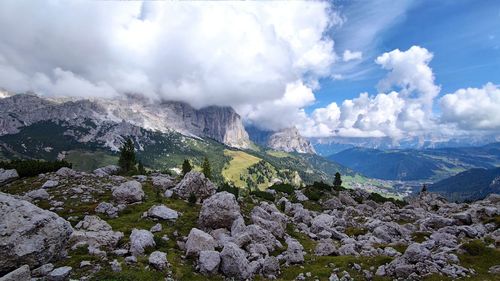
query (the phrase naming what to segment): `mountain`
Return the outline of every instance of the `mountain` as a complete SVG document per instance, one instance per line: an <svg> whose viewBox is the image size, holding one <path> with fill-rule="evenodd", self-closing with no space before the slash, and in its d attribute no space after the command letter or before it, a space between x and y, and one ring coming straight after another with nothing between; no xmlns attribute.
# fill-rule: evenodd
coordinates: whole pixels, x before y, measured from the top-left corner
<svg viewBox="0 0 500 281"><path fill-rule="evenodd" d="M471 168L493 168L500 164L500 143L494 143L478 147L444 148L418 150L414 149L382 150L363 148L354 148L348 149L327 157L328 159L346 166L369 177L390 180L440 180Z"/></svg>
<svg viewBox="0 0 500 281"><path fill-rule="evenodd" d="M285 128L281 130L277 131L270 131L262 130L254 126L247 126L246 128L251 140L259 145L280 151L315 154L314 148L309 141L300 135L299 131L295 127Z"/></svg>
<svg viewBox="0 0 500 281"><path fill-rule="evenodd" d="M232 147L245 148L249 147L250 141L238 114L231 107L208 107L197 110L185 103L179 102L165 102L155 103L139 98L133 98L112 100L108 99L78 100L56 99L48 99L30 94L21 94L0 99L0 135L5 135L18 133L22 127L28 126L42 121L67 122L69 125L86 128L87 132L79 137L79 141L84 142L92 140L104 141L109 148L116 151L120 134L134 134L133 127L165 133L171 131L175 131L187 136L211 138ZM111 126L113 131L108 131ZM99 140L98 135L102 135Z"/></svg>
<svg viewBox="0 0 500 281"><path fill-rule="evenodd" d="M489 169L475 168L460 173L456 175L435 183L429 186L429 191L438 193L445 197L450 201L472 201L485 198L487 196L492 193L500 193L500 168Z"/></svg>
<svg viewBox="0 0 500 281"><path fill-rule="evenodd" d="M456 148L467 147L472 147L485 145L489 143L500 142L500 136L485 136L481 135L462 137L464 138L456 137L452 138L446 137L441 137L433 135L434 136L410 137L396 141L394 139L387 137L335 137L313 138L309 138L309 140L319 154L323 156L328 156L349 148L358 147L384 150L391 149L424 149L445 148L458 147Z"/></svg>

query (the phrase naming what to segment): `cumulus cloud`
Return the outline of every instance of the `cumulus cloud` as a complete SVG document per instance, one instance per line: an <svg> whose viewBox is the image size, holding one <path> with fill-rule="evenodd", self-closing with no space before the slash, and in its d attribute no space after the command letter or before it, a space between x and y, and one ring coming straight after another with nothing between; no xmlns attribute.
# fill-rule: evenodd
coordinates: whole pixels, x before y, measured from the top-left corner
<svg viewBox="0 0 500 281"><path fill-rule="evenodd" d="M282 116L294 116L311 96L311 92L303 89L291 95L295 84L313 89L316 80L330 75L330 70L336 58L333 39L327 35L330 28L342 22L330 3L324 2L184 2L118 2L52 1L47 3L22 1L1 1L0 6L0 74L0 86L15 92L30 90L49 95L94 96L111 96L128 93L139 93L151 98L186 101L196 107L223 105L255 110L264 110L270 103L291 111ZM246 116L266 119L267 112L244 112Z"/></svg>
<svg viewBox="0 0 500 281"><path fill-rule="evenodd" d="M355 51L353 52L349 50L345 50L343 54L343 60L344 62L348 62L354 60L358 60L362 59L362 52L358 51Z"/></svg>
<svg viewBox="0 0 500 281"><path fill-rule="evenodd" d="M363 93L357 98L345 100L340 107L334 103L325 108L319 108L314 111L303 131L307 136L375 137L389 137L395 139L399 139L409 135L417 135L426 133L435 127L432 112L433 101L441 89L435 84L433 71L428 65L433 55L426 49L416 45L405 51L395 50L381 55L374 61L389 72L379 83L380 93L374 96Z"/></svg>
<svg viewBox="0 0 500 281"><path fill-rule="evenodd" d="M442 122L456 124L460 129L467 130L500 130L500 88L492 83L488 83L481 88L472 88L460 89L453 93L444 95L440 100L442 114L441 118Z"/></svg>

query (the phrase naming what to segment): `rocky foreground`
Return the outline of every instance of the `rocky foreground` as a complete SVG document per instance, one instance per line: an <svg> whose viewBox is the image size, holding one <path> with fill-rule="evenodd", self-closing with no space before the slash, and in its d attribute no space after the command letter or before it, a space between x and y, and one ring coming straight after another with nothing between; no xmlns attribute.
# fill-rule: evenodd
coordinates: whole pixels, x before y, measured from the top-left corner
<svg viewBox="0 0 500 281"><path fill-rule="evenodd" d="M182 180L160 174L130 178L115 175L118 167L108 166L87 174L66 168L33 178L19 179L10 171L11 181L0 188L0 273L0 280L221 280L226 278L241 279L316 280L449 280L453 279L476 280L497 280L500 275L500 195L491 195L486 199L469 204L448 203L438 196L425 192L405 204L397 205L389 201L379 200L362 190L331 190L318 201L310 200L299 190L290 194L273 190L276 200L272 202L249 195L237 197L227 192L217 192L216 186L198 172L190 172Z"/></svg>

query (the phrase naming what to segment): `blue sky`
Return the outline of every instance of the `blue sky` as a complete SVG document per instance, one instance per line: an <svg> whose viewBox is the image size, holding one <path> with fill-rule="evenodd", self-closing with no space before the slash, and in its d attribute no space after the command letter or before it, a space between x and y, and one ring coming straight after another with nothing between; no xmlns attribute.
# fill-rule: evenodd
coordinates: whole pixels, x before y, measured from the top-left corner
<svg viewBox="0 0 500 281"><path fill-rule="evenodd" d="M453 92L461 88L480 87L488 82L500 84L500 1L490 0L458 0L422 1L375 1L373 9L367 12L367 1L332 1L347 17L346 23L340 28L331 31L337 53L341 53L346 49L363 52L363 61L352 69L348 69L348 73L360 75L351 79L337 80L326 78L320 81L321 89L315 91L317 102L305 110L309 112L318 107L323 107L332 102L342 103L343 100L352 98L365 91L372 95L377 94L376 84L387 72L374 63L375 58L381 54L395 49L406 50L414 45L424 47L435 55L429 65L434 71L437 84L441 86L441 95ZM355 41L363 31L364 27L368 28L371 24L373 17L381 17L387 19L375 27L378 31L374 39L364 44ZM361 45L364 49L355 49ZM352 23L350 17L356 18ZM368 12L372 17L366 16Z"/></svg>

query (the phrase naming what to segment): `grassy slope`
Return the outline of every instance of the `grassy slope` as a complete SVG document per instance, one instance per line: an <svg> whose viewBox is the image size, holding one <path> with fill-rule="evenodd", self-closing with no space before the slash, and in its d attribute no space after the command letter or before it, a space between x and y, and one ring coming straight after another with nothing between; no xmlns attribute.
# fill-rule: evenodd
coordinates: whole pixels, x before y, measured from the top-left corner
<svg viewBox="0 0 500 281"><path fill-rule="evenodd" d="M228 181L233 183L236 187L242 187L246 186L246 183L240 179L240 175L248 175L248 168L253 165L259 162L261 159L242 151L229 150L227 149L223 151L225 156L231 157L231 160L224 167L222 174L224 178Z"/></svg>

